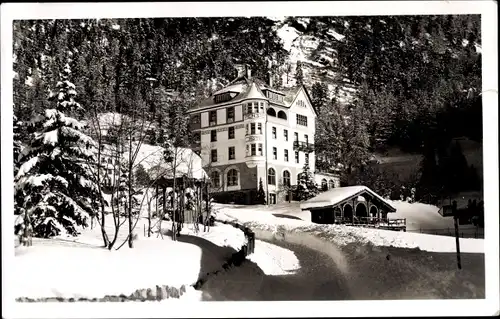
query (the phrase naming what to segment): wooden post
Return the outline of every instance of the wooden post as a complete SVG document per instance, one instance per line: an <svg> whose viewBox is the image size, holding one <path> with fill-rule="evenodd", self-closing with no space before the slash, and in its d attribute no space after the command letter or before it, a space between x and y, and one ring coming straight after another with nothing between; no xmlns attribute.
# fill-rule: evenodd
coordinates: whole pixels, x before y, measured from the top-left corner
<svg viewBox="0 0 500 319"><path fill-rule="evenodd" d="M459 236L458 217L457 202L453 201L452 207L453 213L455 232L456 245L456 249L457 263L458 269L461 269L461 262L460 249Z"/></svg>
<svg viewBox="0 0 500 319"><path fill-rule="evenodd" d="M162 218L167 213L166 202L166 186L164 186L162 187L163 199L162 203L163 213Z"/></svg>
<svg viewBox="0 0 500 319"><path fill-rule="evenodd" d="M156 200L155 198L156 206L156 215L158 218L158 203L159 187L157 183L156 186Z"/></svg>

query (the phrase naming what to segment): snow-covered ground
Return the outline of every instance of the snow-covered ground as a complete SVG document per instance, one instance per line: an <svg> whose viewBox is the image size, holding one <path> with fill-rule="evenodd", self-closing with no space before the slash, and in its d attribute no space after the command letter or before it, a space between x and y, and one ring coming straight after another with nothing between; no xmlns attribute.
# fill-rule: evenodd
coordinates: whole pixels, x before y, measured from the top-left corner
<svg viewBox="0 0 500 319"><path fill-rule="evenodd" d="M456 250L454 237L440 236L408 232L402 232L336 225L323 225L311 223L309 212L300 212L298 203L286 204L263 206L253 206L219 205L218 219L236 220L246 223L250 226L277 232L282 231L302 232L313 234L339 245L344 246L351 243L369 242L376 246L389 246L407 248L418 248L422 250L437 252L452 252ZM444 218L429 208L434 206L419 204L411 204L399 202L392 202L400 212L400 207L404 208L411 207L416 209L406 210L407 224L415 220L414 225L423 225L417 218L419 217L434 226L436 220L445 220L449 223L449 218ZM462 252L479 253L484 253L484 239L478 239L460 238L460 247ZM439 227L446 225L444 221ZM394 214L390 214L391 219ZM422 207L427 209L420 210Z"/></svg>
<svg viewBox="0 0 500 319"><path fill-rule="evenodd" d="M72 246L61 244L56 240L35 241L34 246L20 250L14 260L15 268L19 275L13 288L15 297L44 298L48 297L81 298L101 298L107 295L129 295L138 289L153 288L157 285L166 285L179 288L183 285L187 286L197 281L199 273L202 250L198 247L180 242L142 238L135 242L135 249L124 247L117 251L111 251L97 247L73 244Z"/></svg>
<svg viewBox="0 0 500 319"><path fill-rule="evenodd" d="M162 222L162 237L155 231L149 239L146 234L147 219L143 217L138 220L134 231L135 237L133 249L129 249L127 244L115 251L127 239L128 223L123 224L119 230L116 244L112 251L102 248L101 230L97 224L92 228L84 229L79 237L61 237L50 239L34 239L31 247L18 246L15 251L14 267L18 273L24 275L15 277L12 294L16 297L45 298L49 297L78 298L100 298L106 295L129 295L137 289L153 288L157 285L164 285L176 287L186 286L187 292L181 299L200 300L201 295L191 287L203 274L218 271L231 255L245 244L246 239L242 231L230 225L218 223L205 232L201 224L197 233L193 224L185 224L178 241L172 241L169 235L171 223L167 221ZM299 262L292 251L257 240L254 254L250 255L249 259L256 263L264 273L271 275L281 275L291 273L300 267ZM106 218L106 230L111 240L114 234L114 222L109 214ZM158 220L152 219L152 226L157 225ZM32 265L37 265L35 272ZM147 213L143 208L142 215Z"/></svg>

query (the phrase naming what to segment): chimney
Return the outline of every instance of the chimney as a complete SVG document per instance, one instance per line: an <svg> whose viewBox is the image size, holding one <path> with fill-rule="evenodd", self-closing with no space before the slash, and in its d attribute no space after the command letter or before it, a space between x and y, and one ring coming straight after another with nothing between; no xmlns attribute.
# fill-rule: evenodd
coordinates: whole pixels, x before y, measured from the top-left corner
<svg viewBox="0 0 500 319"><path fill-rule="evenodd" d="M237 64L233 66L235 67L235 68L238 72L237 78L240 78L246 75L245 72L246 74L246 65L241 64Z"/></svg>
<svg viewBox="0 0 500 319"><path fill-rule="evenodd" d="M273 80L272 73L270 72L268 72L268 83L269 87L271 87L272 89L273 85Z"/></svg>
<svg viewBox="0 0 500 319"><path fill-rule="evenodd" d="M249 79L251 79L251 69L248 64L245 64L246 76Z"/></svg>

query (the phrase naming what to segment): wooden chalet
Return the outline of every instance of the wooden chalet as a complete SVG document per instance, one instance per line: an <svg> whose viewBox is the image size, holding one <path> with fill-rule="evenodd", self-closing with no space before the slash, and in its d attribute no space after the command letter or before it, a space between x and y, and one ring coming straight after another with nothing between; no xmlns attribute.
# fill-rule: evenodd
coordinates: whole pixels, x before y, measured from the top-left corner
<svg viewBox="0 0 500 319"><path fill-rule="evenodd" d="M396 208L383 198L372 190L365 186L351 186L345 187L334 188L319 194L315 197L304 202L299 206L303 210L309 210L311 214L311 221L320 224L336 224L361 225L391 229L406 230L406 220L402 219L389 219L387 214L396 212Z"/></svg>

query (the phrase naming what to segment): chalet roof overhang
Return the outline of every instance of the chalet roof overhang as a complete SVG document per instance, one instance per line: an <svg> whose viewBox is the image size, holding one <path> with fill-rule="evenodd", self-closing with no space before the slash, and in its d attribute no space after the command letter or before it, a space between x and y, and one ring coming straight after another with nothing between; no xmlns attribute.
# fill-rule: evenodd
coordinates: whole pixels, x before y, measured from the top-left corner
<svg viewBox="0 0 500 319"><path fill-rule="evenodd" d="M324 192L300 205L301 210L305 210L329 208L333 208L348 203L359 196L367 197L372 203L376 203L380 208L383 207L389 212L396 212L396 208L383 198L367 187L365 186L351 186L349 187L337 188Z"/></svg>

